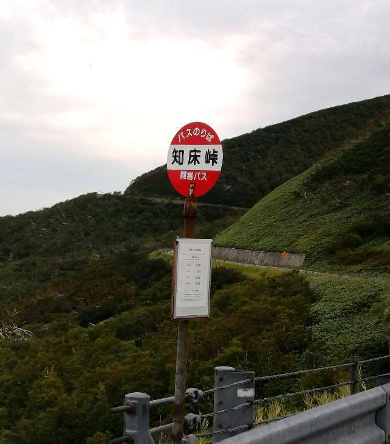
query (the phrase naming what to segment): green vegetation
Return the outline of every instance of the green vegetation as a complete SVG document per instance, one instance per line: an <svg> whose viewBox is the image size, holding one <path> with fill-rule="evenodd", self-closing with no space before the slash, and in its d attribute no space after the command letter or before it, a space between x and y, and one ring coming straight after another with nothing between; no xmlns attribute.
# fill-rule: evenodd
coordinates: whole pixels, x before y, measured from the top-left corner
<svg viewBox="0 0 390 444"><path fill-rule="evenodd" d="M202 201L231 205L250 207L271 191L291 178L304 171L322 158L337 150L341 144L359 137L367 125L376 120L390 107L390 95L322 110L281 123L258 129L251 132L222 142L224 150L224 165L219 181L212 191L202 198ZM126 194L137 196L177 196L168 180L164 165L137 178L126 190Z"/></svg>
<svg viewBox="0 0 390 444"><path fill-rule="evenodd" d="M320 351L325 361L331 362L343 354L347 356L387 354L387 339L390 333L388 322L390 302L390 281L377 278L356 278L332 276L309 277L310 287L316 296L316 301L313 305L311 311L313 318L312 332L313 336L313 344L316 344L316 352Z"/></svg>
<svg viewBox="0 0 390 444"><path fill-rule="evenodd" d="M51 284L32 299L10 303L0 316L1 333L8 324L10 333L7 339L0 340L0 393L1 399L0 444L50 444L55 438L65 444L99 444L121 434L122 417L107 415L107 409L122 402L124 394L131 391L144 391L157 398L172 394L175 365L176 324L170 321L170 267L167 259L149 259L143 252L128 252L101 261L89 263L79 275L67 280L67 288L59 295ZM387 353L390 283L376 278L366 279L324 276L307 276L294 272L278 272L218 264L213 272L212 315L211 320L192 322L188 385L208 388L212 386L214 366L223 364L253 370L258 374L269 374L348 360L357 351L363 357ZM301 378L269 382L257 388L265 396L346 380L349 376L344 370ZM277 406L281 414L303 409L310 400L298 398ZM166 406L152 413L151 423L157 425L161 419L169 420L172 407ZM265 406L256 413L264 418L272 415L272 406ZM207 399L201 406L203 411L211 411L211 404ZM382 372L383 368L376 366L369 371ZM16 326L23 329L24 334L16 331Z"/></svg>
<svg viewBox="0 0 390 444"><path fill-rule="evenodd" d="M73 278L88 264L94 262L100 265L102 272L108 273L104 260L125 251L136 251L140 249L151 251L157 248L172 246L176 236L181 234L183 222L183 211L182 202L153 200L124 196L118 193L100 195L91 193L37 212L30 212L13 217L9 216L0 218L0 306L9 302L31 296L50 283L54 286L59 279L62 286L67 286L67 279ZM197 219L199 237L211 237L236 220L243 210L210 205L201 205ZM58 288L58 293L63 293L62 289Z"/></svg>
<svg viewBox="0 0 390 444"><path fill-rule="evenodd" d="M388 272L390 264L390 216L389 203L390 163L390 127L381 125L367 136L345 147L338 153L282 185L264 198L247 213L235 224L216 237L216 244L240 248L306 253L305 266L311 268L345 271Z"/></svg>
<svg viewBox="0 0 390 444"><path fill-rule="evenodd" d="M166 260L148 258L144 253L127 251L110 258L89 263L79 274L62 282L50 283L33 297L9 304L1 314L1 334L8 326L8 336L0 341L0 394L2 401L0 429L1 444L21 443L38 444L52 443L54 439L71 444L90 442L108 436L118 436L121 432L121 417L113 417L107 414L108 407L122 403L124 393L131 391L145 391L156 397L172 394L175 364L176 324L170 321L170 267ZM234 270L218 267L213 276L212 319L192 323L189 374L189 386L212 387L214 365L229 364L241 368L251 368L260 373L269 373L298 367L310 342L309 316L312 294L305 278L294 273L286 273L279 276L264 275L264 279L251 279ZM169 406L154 413L152 423L167 415L171 410ZM281 386L269 386L268 391L280 390Z"/></svg>
<svg viewBox="0 0 390 444"><path fill-rule="evenodd" d="M311 293L310 320L310 330L311 334L310 345L306 351L305 359L316 367L349 358L356 355L367 356L386 354L388 350L387 340L390 334L390 328L388 324L390 317L390 280L379 277L351 277L328 274L320 275L299 273L300 277L306 281ZM270 279L276 279L282 275L286 276L295 274L289 271L280 271L260 269L228 264L217 264L221 268L230 269L236 273L240 271L251 280L266 281Z"/></svg>
<svg viewBox="0 0 390 444"><path fill-rule="evenodd" d="M219 244L245 248L306 253L306 266L346 272L374 272L382 276L368 277L323 276L218 264L213 269L211 319L192 323L188 385L207 389L213 385L213 368L218 365L229 365L265 375L343 361L355 354L366 357L388 352L390 300L390 281L386 280L390 265L390 217L388 199L390 192L390 131L386 123L390 95L375 99L325 110L224 141L225 155L224 173L217 187L200 207L197 219L197 237L215 237ZM162 167L135 180L124 194L88 194L41 211L0 218L0 444L103 444L122 433L122 416L109 416L108 408L122 403L125 392L143 391L156 398L173 394L177 325L170 320L171 258L159 249L169 248L182 229L182 200L175 200ZM341 370L294 379L259 383L258 391L265 396L347 380L349 374ZM262 407L256 411L259 419L282 415L341 396L339 392ZM171 405L152 411L151 425L170 419ZM266 196L235 225L247 206ZM211 401L206 399L200 407L204 411L211 411ZM377 364L368 369L379 373L387 369Z"/></svg>

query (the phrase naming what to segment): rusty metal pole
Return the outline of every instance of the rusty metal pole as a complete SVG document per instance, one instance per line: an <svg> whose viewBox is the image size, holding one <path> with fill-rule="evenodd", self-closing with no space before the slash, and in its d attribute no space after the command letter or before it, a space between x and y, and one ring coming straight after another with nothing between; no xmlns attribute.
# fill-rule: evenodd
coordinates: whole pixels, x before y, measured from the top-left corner
<svg viewBox="0 0 390 444"><path fill-rule="evenodd" d="M172 429L173 435L173 442L176 444L182 444L183 430L183 425L185 413L185 398L186 382L187 362L189 346L189 320L180 320L178 327L177 354L175 381L174 408L173 425ZM195 231L195 219L197 211L197 201L191 197L185 199L184 206L184 227L183 238L190 238L194 237Z"/></svg>

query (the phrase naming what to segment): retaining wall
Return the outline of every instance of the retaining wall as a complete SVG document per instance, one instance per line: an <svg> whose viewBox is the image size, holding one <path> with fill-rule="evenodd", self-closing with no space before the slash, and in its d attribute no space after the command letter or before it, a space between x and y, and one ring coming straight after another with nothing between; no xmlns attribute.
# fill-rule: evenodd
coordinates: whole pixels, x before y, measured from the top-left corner
<svg viewBox="0 0 390 444"><path fill-rule="evenodd" d="M282 253L268 252L249 250L220 247L214 247L213 259L230 261L233 262L244 263L256 265L260 265L280 267L286 267L290 268L299 267L303 264L305 258L305 254L293 254L287 253L284 258Z"/></svg>

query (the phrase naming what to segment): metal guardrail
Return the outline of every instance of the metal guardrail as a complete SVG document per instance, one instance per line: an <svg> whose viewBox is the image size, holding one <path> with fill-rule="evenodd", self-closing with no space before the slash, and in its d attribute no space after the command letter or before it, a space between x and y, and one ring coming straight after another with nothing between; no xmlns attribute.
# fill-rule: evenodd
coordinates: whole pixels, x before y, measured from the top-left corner
<svg viewBox="0 0 390 444"><path fill-rule="evenodd" d="M210 437L214 443L221 442L254 443L259 441L227 441L253 435L254 431L247 432L257 426L265 426L256 430L255 436L267 429L278 430L279 427L291 429L294 433L288 432L286 436L292 436L296 433L304 435L306 428L317 436L328 432L330 440L314 441L313 436L300 438L296 441L260 441L264 444L311 443L339 442L363 444L382 442L377 440L378 428L385 424L383 428L390 438L390 403L390 384L386 385L390 380L390 373L373 376L362 377L361 370L366 365L383 361L390 361L390 355L363 360L355 357L348 362L315 368L265 376L255 376L254 372L238 371L231 367L216 367L214 377L214 387L204 392L198 389L192 388L186 390L186 400L195 404L205 395L214 397L214 412L204 414L187 414L185 418L186 426L194 433L184 438L182 443L193 444L199 438ZM112 408L110 413L124 413L124 433L122 437L111 440L110 444L132 442L136 444L150 444L154 442L152 436L172 430L173 423L164 424L149 430L149 411L151 407L174 402L174 396L153 400L146 394L137 392L126 395L124 405ZM315 414L311 422L305 417L309 425L300 427L303 412L254 422L254 408L256 404L265 404L324 391L328 391L349 385L351 397L321 407L318 427L324 427L324 430L315 428L318 408L304 412L310 415ZM266 383L277 380L295 378L314 373L349 369L349 377L344 374L349 380L322 387L316 387L274 396L255 398L256 383ZM349 433L353 436L354 430L358 426L360 441L338 441L332 436L342 436L348 429L348 420L351 428ZM365 388L365 383L376 379L376 385L386 387L366 391L358 395L361 386ZM194 432L199 426L202 420L212 421L212 430ZM389 392L389 413L383 416L383 405L387 405L387 387ZM383 393L385 393L384 404L375 404ZM337 423L337 418L342 418L342 424ZM285 426L278 425L282 420ZM352 409L355 416L350 415ZM364 441L365 432L368 437ZM337 413L333 414L333 407Z"/></svg>
<svg viewBox="0 0 390 444"><path fill-rule="evenodd" d="M222 441L223 444L322 444L328 443L337 444L377 444L389 442L390 438L390 383L389 383L346 398L341 399L280 420L256 429L245 432Z"/></svg>
<svg viewBox="0 0 390 444"><path fill-rule="evenodd" d="M108 444L120 444L124 443L145 444L154 444L152 435L173 430L172 429L174 423L164 424L149 430L149 408L165 404L174 403L174 396L154 400L150 400L149 394L134 392L125 396L125 404L122 406L111 408L109 412L113 414L120 413L124 413L124 436L110 440ZM186 400L193 403L197 403L203 396L203 392L195 388L190 388L186 390ZM196 428L200 419L198 415L189 414L184 418L190 427Z"/></svg>

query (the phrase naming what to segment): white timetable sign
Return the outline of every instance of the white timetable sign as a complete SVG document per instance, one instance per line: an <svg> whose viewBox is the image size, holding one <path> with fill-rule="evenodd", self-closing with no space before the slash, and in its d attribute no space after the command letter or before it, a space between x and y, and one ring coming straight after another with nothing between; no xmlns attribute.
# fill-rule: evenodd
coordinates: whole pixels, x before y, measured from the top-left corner
<svg viewBox="0 0 390 444"><path fill-rule="evenodd" d="M212 239L199 239L181 238L176 240L175 259L174 287L173 294L173 319L179 319L202 318L209 317L210 313L210 290Z"/></svg>

